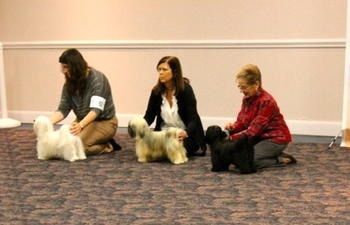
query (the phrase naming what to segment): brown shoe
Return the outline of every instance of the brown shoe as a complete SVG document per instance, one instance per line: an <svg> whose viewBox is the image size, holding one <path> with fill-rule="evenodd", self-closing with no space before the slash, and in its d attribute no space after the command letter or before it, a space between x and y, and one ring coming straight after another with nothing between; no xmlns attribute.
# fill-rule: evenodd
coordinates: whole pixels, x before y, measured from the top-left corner
<svg viewBox="0 0 350 225"><path fill-rule="evenodd" d="M296 164L297 162L297 160L292 156L286 153L282 152L282 153L278 158L279 162L285 165Z"/></svg>

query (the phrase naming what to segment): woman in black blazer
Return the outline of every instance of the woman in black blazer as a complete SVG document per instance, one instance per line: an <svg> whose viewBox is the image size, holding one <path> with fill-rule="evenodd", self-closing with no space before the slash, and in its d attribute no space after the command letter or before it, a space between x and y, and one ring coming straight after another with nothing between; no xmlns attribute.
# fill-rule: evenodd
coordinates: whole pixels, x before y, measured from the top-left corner
<svg viewBox="0 0 350 225"><path fill-rule="evenodd" d="M184 147L186 148L188 156L201 155L205 156L206 146L204 139L204 132L200 117L197 111L195 95L188 79L183 78L180 62L178 58L173 56L165 56L157 63L157 70L159 74L159 78L157 83L153 88L148 103L147 109L144 118L150 126L156 118L156 123L155 130L157 131L171 127L176 127L184 129L179 138L184 141ZM202 151L198 152L199 148Z"/></svg>

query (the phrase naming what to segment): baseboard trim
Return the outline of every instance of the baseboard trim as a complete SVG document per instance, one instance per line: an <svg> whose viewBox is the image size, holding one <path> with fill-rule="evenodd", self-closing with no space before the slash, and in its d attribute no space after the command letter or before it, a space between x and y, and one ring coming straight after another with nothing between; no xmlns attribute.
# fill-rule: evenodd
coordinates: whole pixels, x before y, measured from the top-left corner
<svg viewBox="0 0 350 225"><path fill-rule="evenodd" d="M341 122L325 121L317 121L295 120L287 120L287 123L293 135L301 135L324 136L336 136L341 129ZM33 123L34 119L39 115L51 116L51 112L43 111L9 111L9 117L14 118L24 123ZM233 121L234 118L226 117L206 117L201 117L205 130L208 126L216 124L223 127L226 123ZM118 119L120 127L127 127L130 120L136 116L143 116L139 114L117 114ZM73 121L75 117L72 113L62 122L65 123L69 123Z"/></svg>

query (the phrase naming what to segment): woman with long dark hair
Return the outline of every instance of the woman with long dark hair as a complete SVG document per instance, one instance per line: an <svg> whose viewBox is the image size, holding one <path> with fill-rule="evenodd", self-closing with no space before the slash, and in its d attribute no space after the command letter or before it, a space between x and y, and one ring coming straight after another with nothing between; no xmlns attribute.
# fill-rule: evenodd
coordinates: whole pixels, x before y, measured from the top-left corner
<svg viewBox="0 0 350 225"><path fill-rule="evenodd" d="M205 155L206 147L203 128L197 109L197 102L192 88L188 79L184 78L182 74L181 64L178 58L173 56L165 56L157 63L157 70L159 75L157 83L153 88L149 99L147 109L144 118L150 126L156 118L155 130L157 131L171 127L175 127L184 129L180 136L184 143L188 156Z"/></svg>
<svg viewBox="0 0 350 225"><path fill-rule="evenodd" d="M99 71L89 66L80 52L76 49L66 49L59 58L59 62L61 65L61 71L65 77L65 83L62 90L61 99L57 110L52 114L51 119L52 123L55 124L65 119L72 109L76 116L76 120L71 125L70 129L72 134L77 135L81 138L87 155L106 153L120 147L114 142L113 138L116 133L118 125L118 121L115 114L115 108L112 96L110 85L105 75Z"/></svg>

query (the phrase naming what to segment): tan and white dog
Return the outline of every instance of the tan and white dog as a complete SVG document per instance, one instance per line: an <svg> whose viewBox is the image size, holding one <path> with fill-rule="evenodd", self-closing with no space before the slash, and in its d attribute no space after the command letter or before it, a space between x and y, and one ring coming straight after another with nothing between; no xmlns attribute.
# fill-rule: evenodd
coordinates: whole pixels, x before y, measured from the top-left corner
<svg viewBox="0 0 350 225"><path fill-rule="evenodd" d="M186 150L183 145L183 142L179 140L178 136L182 129L176 128L168 128L167 130L159 131L152 131L148 125L145 119L141 117L137 117L129 121L128 130L129 135L136 140L136 154L139 162L148 162L155 161L168 158L173 164L180 164L184 163L188 161L186 154Z"/></svg>
<svg viewBox="0 0 350 225"><path fill-rule="evenodd" d="M67 160L73 162L73 161L86 159L86 157L83 145L81 139L77 136L72 135L69 130L69 125L62 125L59 130L55 131L54 130L53 126L48 117L42 116L38 116L35 120L33 127L35 133L37 137L37 153L38 159L45 160L56 158Z"/></svg>

